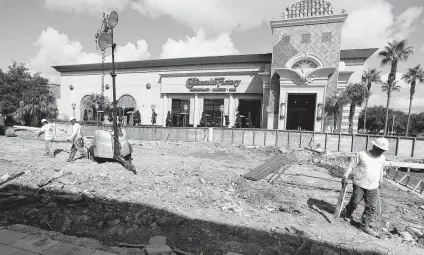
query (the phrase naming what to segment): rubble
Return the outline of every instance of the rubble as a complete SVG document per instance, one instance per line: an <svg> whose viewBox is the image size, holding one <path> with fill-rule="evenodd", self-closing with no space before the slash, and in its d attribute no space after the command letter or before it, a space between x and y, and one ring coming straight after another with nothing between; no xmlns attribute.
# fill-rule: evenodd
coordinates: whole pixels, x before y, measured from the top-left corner
<svg viewBox="0 0 424 255"><path fill-rule="evenodd" d="M5 223L24 223L72 235L87 236L98 239L107 244L132 243L148 243L149 239L156 236L166 237L165 241L156 243L167 252L172 249L179 254L174 247L195 254L224 254L229 251L244 254L276 254L280 252L294 254L311 252L312 245L316 246L313 251L331 254L340 250L330 248L344 242L349 249L358 248L365 250L403 251L416 254L412 251L422 238L416 230L424 231L404 222L414 218L417 225L424 220L420 207L422 202L404 192L393 188L387 183L382 189L383 213L381 223L376 222L376 227L390 237L388 243L376 239L371 243L366 235L358 235L358 229L337 221L329 223L323 216L331 217L340 187L340 176L349 159L349 154L339 153L320 153L302 149L281 151L276 147L255 147L250 149L242 146L228 146L210 143L158 142L134 142L134 163L138 169L145 169L135 176L122 170L121 166L112 162L97 164L84 160L78 160L71 164L63 163L68 155L60 153L53 159L42 157L43 141L21 140L16 144L0 138L0 142L8 149L8 153L0 155L0 161L14 157L8 162L16 171L0 171L0 176L7 174L11 176L22 169L36 169L6 184L16 190L5 188L0 195L0 199L6 198L8 193L18 196L24 192L33 193L26 196L26 202L15 207L0 211ZM264 180L253 182L240 176L260 165L274 155L283 153L300 162L286 171L273 185ZM41 189L34 185L44 183L57 173L71 173L44 185ZM402 231L408 233L414 240L403 246L400 235ZM364 208L361 204L354 216L358 219ZM308 205L311 198L322 203L315 206ZM68 148L68 144L54 144L55 148ZM355 243L345 241L355 235ZM304 240L310 240L308 244L302 245ZM138 244L134 249L146 247ZM324 240L328 245L321 244Z"/></svg>

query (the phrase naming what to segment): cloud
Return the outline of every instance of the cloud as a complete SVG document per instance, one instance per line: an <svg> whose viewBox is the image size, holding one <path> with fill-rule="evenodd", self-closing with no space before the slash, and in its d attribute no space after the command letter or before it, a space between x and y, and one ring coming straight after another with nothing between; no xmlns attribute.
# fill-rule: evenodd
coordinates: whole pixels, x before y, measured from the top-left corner
<svg viewBox="0 0 424 255"><path fill-rule="evenodd" d="M37 40L35 44L39 49L35 56L31 58L28 65L31 70L39 71L53 82L58 82L58 73L50 66L59 65L84 64L101 62L101 55L97 53L85 52L83 50L80 42L70 40L66 34L60 33L52 27L50 27L40 33L38 40ZM148 46L145 40L139 40L136 45L129 43L123 46L118 46L116 50L116 61L123 61L140 60L149 58L150 54L147 49ZM106 56L106 62L111 62L111 56Z"/></svg>
<svg viewBox="0 0 424 255"><path fill-rule="evenodd" d="M169 58L190 57L209 56L224 55L239 54L239 51L235 48L233 43L231 39L228 34L221 34L220 36L210 39L206 39L205 35L203 30L199 30L196 35L192 37L186 36L186 40L180 40L176 41L170 37L167 41L162 47L161 58Z"/></svg>
<svg viewBox="0 0 424 255"><path fill-rule="evenodd" d="M79 14L87 13L88 14L94 14L98 15L99 12L106 12L114 10L117 11L121 11L126 8L129 4L129 0L45 0L45 5L47 9L57 11L55 10L66 12L73 12Z"/></svg>
<svg viewBox="0 0 424 255"><path fill-rule="evenodd" d="M410 7L405 11L396 16L393 13L393 5L383 0L373 0L372 2L362 5L364 8L357 9L350 13L344 27L342 34L342 48L356 48L375 47L379 48L385 45L387 41L395 39L405 39L417 28L416 24L423 12L424 8L422 7Z"/></svg>

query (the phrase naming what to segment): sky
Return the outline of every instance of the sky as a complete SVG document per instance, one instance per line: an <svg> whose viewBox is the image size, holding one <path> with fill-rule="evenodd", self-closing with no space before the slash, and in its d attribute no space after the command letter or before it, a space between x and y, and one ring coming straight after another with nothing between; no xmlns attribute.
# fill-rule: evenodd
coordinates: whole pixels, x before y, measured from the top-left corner
<svg viewBox="0 0 424 255"><path fill-rule="evenodd" d="M101 51L96 49L95 34L100 27L103 12L115 10L119 15L119 22L114 31L114 38L117 46L116 61L126 61L152 59L219 55L269 53L272 51L272 36L269 22L274 19L279 19L283 10L298 0L101 0L0 0L0 20L2 27L0 54L0 69L6 70L13 61L25 63L31 71L40 72L52 82L59 83L59 74L51 66L72 64L95 63L101 61ZM407 111L409 104L409 87L400 78L407 68L411 68L419 64L424 65L424 0L331 0L336 13L345 9L349 15L343 29L342 38L342 49L367 48L382 48L390 41L396 39L408 39L409 45L414 47L414 54L408 61L399 63L397 77L402 88L400 92L394 92L391 107L400 110ZM370 105L385 105L387 97L381 90L379 85L373 85ZM412 111L424 111L424 84L418 84ZM377 68L381 73L386 81L390 67L381 67L376 52L367 62L365 68ZM110 60L110 49L106 54L106 61Z"/></svg>

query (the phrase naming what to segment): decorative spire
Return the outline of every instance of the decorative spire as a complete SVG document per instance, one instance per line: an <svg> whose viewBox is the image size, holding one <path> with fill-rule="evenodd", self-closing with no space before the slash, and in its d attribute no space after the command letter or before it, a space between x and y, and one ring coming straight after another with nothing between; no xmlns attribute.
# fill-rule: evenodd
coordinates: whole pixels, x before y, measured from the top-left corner
<svg viewBox="0 0 424 255"><path fill-rule="evenodd" d="M334 15L334 10L330 2L323 0L302 0L294 4L293 4L285 9L282 14L282 19L288 19L318 16Z"/></svg>

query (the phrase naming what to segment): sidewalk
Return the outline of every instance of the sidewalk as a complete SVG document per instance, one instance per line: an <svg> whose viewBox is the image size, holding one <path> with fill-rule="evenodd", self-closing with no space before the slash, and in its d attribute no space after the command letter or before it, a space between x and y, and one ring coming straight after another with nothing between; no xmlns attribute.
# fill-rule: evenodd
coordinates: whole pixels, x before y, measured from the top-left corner
<svg viewBox="0 0 424 255"><path fill-rule="evenodd" d="M52 240L44 237L40 237L33 235L25 234L17 232L4 229L0 229L0 255L34 255L38 254L45 255L111 255L115 254L97 250L81 247Z"/></svg>

